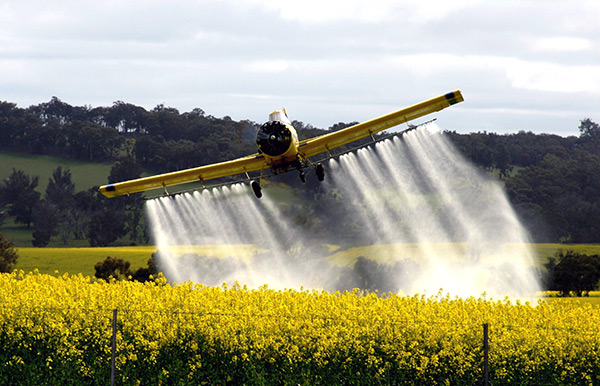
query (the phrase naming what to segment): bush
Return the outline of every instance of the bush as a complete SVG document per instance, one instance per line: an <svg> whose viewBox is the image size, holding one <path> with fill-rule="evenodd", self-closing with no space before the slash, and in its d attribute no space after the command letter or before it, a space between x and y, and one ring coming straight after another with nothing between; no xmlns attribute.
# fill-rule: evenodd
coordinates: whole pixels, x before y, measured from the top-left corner
<svg viewBox="0 0 600 386"><path fill-rule="evenodd" d="M104 261L99 262L95 264L95 277L101 279L107 280L108 281L111 277L115 279L127 278L130 273L129 268L131 263L120 258L116 258L108 256Z"/></svg>
<svg viewBox="0 0 600 386"><path fill-rule="evenodd" d="M5 238L1 232L0 235L0 272L12 272L18 258L13 242Z"/></svg>

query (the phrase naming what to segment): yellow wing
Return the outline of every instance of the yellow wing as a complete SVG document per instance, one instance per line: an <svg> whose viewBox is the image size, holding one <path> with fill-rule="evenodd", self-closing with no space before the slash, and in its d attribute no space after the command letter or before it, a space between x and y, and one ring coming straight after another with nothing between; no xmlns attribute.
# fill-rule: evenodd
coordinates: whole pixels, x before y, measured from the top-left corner
<svg viewBox="0 0 600 386"><path fill-rule="evenodd" d="M368 136L381 131L442 109L463 101L463 97L459 90L449 93L412 106L339 131L302 141L298 147L298 154L301 159L310 157ZM230 161L174 172L106 185L100 187L100 192L108 197L114 197L165 187L192 182L201 182L222 177L241 174L265 169L270 167L267 159L261 153Z"/></svg>
<svg viewBox="0 0 600 386"><path fill-rule="evenodd" d="M459 89L454 91L428 100L383 116L331 133L302 141L299 145L299 153L302 157L307 158L330 150L395 126L443 109L457 103L464 101L463 97Z"/></svg>
<svg viewBox="0 0 600 386"><path fill-rule="evenodd" d="M135 193L163 187L193 182L200 182L232 175L242 174L249 172L261 170L268 167L264 156L259 154L253 155L226 162L218 163L185 170L158 175L117 183L105 185L100 187L99 191L107 197L113 197Z"/></svg>

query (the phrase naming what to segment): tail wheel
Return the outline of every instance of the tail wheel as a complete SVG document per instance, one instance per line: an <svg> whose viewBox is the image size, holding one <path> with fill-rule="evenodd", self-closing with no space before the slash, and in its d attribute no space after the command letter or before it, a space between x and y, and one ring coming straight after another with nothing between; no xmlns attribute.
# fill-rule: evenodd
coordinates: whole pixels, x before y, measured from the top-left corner
<svg viewBox="0 0 600 386"><path fill-rule="evenodd" d="M323 166L319 163L320 164L317 164L315 169L318 180L322 182L323 181L324 181L325 174Z"/></svg>
<svg viewBox="0 0 600 386"><path fill-rule="evenodd" d="M251 185L254 193L257 198L261 198L262 196L261 187L259 181L255 181L252 181Z"/></svg>

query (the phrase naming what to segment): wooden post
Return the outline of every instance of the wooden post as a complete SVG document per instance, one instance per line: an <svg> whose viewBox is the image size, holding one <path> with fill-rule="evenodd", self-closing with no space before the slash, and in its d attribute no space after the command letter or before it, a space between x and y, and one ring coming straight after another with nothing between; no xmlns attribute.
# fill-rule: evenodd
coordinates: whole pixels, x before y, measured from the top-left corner
<svg viewBox="0 0 600 386"><path fill-rule="evenodd" d="M483 371L484 379L484 386L489 386L489 355L488 357L489 351L488 332L489 324L484 322L483 327L483 338L484 360L484 367Z"/></svg>
<svg viewBox="0 0 600 386"><path fill-rule="evenodd" d="M112 332L112 344L111 367L111 386L115 386L115 375L116 361L115 363L116 355L116 348L117 326L117 309L113 309Z"/></svg>

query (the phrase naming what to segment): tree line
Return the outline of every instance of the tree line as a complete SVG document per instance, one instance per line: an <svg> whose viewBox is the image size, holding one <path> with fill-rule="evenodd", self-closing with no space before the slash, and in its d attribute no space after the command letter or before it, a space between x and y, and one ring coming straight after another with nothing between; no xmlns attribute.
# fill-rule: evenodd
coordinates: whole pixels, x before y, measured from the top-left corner
<svg viewBox="0 0 600 386"><path fill-rule="evenodd" d="M547 134L537 134L522 131L515 134L476 133L468 134L447 133L464 155L483 169L496 174L505 184L506 191L513 206L535 242L588 243L600 243L600 125L588 118L580 121L578 138L574 136L564 137Z"/></svg>
<svg viewBox="0 0 600 386"><path fill-rule="evenodd" d="M199 108L183 113L160 104L151 110L119 101L108 107L72 106L54 97L48 102L22 109L9 102L0 102L0 149L66 157L83 160L116 162L109 181L114 182L139 176L142 170L155 173L172 171L236 158L257 152L253 137L259 124L251 121L235 121L228 117L218 118L206 114ZM580 121L579 136L565 137L521 131L515 134L500 134L484 132L466 134L446 133L460 151L477 165L503 181L510 200L535 242L562 242L585 243L600 242L600 126L589 118ZM93 189L86 192L73 192L69 182L69 170L56 170L44 199L36 194L37 178L16 169L11 176L0 184L0 217L10 215L18 222L34 228L38 245L43 245L49 234L78 238L87 237L91 245L107 245L129 233L132 242L140 242L145 229L139 227L141 203L129 198L112 202L104 200ZM352 123L338 123L325 130L294 120L294 125L302 139L347 127ZM100 229L99 220L111 221L117 225L113 232ZM303 190L315 189L313 184L305 184Z"/></svg>

